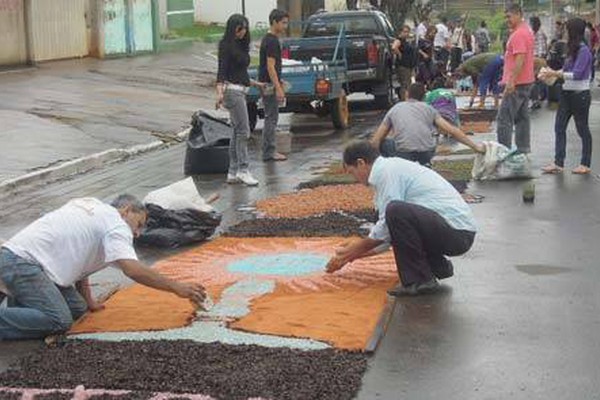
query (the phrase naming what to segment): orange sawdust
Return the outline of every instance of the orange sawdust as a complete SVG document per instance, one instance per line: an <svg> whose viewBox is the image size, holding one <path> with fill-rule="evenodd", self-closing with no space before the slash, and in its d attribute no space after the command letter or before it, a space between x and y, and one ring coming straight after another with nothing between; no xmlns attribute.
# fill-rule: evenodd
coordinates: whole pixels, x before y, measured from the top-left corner
<svg viewBox="0 0 600 400"><path fill-rule="evenodd" d="M171 293L153 289L139 284L135 284L117 292L104 303L105 307L102 311L87 314L72 327L68 334L94 333L99 332L111 332L163 330L185 326L190 323L196 310L196 306L190 301L179 297ZM208 290L211 299L221 295L222 288L215 287Z"/></svg>
<svg viewBox="0 0 600 400"><path fill-rule="evenodd" d="M313 189L302 190L298 192L283 194L257 202L257 211L264 213L268 217L304 217L320 214L331 211L348 211L373 208L373 203L374 193L372 188L359 184L347 184L343 185L334 185L317 187Z"/></svg>
<svg viewBox="0 0 600 400"><path fill-rule="evenodd" d="M331 257L340 245L356 238L345 238L339 237L321 238L290 237L280 238L248 238L220 237L201 246L171 257L156 264L156 270L176 281L202 283L206 288L229 286L249 276L245 274L227 271L227 265L238 260L257 255L261 256L293 252L321 254ZM314 292L337 288L348 282L360 287L391 279L398 279L392 252L388 252L374 257L357 260L336 274L326 274L324 271L300 276L278 275L262 275L258 278L273 280L293 292Z"/></svg>
<svg viewBox="0 0 600 400"><path fill-rule="evenodd" d="M365 349L379 319L387 300L386 291L396 283L397 278L365 287L348 285L338 289L314 293L290 293L279 288L273 293L265 295L253 302L251 313L229 326L235 329L266 334L309 338L327 342L338 348L352 350L361 350Z"/></svg>
<svg viewBox="0 0 600 400"><path fill-rule="evenodd" d="M323 270L302 275L257 275L228 271L228 264L249 257L299 252L332 257L336 248L354 238L331 237L327 238L288 237L284 238L244 238L222 237L157 263L154 268L172 279L183 282L203 283L217 304L222 290L249 277L275 281L276 288L274 292L251 300L250 313L231 325L233 329L292 337L312 338L329 342L338 347L348 349L363 349L371 336L385 304L386 298L385 290L395 285L398 279L393 253L388 251L373 257L356 260L335 274L326 274ZM73 328L73 333L170 329L185 326L195 312L190 303L175 296L136 285L116 293L108 302L106 310L91 314Z"/></svg>

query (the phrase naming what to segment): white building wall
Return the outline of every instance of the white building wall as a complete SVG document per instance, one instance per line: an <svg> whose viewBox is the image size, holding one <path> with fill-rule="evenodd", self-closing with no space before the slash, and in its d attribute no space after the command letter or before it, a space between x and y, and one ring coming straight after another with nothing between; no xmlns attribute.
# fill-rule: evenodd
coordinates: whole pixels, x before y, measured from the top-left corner
<svg viewBox="0 0 600 400"><path fill-rule="evenodd" d="M338 11L345 10L346 8L346 1L344 0L325 0L325 9L328 11Z"/></svg>
<svg viewBox="0 0 600 400"><path fill-rule="evenodd" d="M196 9L195 18L196 22L225 24L230 15L236 13L242 13L242 0L196 0L195 11ZM246 15L249 20L251 27L256 27L257 24L268 24L268 16L271 10L277 7L277 0L245 0L246 11Z"/></svg>

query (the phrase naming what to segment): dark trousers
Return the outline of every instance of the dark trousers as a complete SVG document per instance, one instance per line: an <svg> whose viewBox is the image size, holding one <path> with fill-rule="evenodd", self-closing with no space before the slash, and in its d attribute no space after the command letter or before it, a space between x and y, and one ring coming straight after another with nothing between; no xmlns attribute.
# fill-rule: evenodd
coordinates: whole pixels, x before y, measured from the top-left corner
<svg viewBox="0 0 600 400"><path fill-rule="evenodd" d="M380 154L384 157L399 157L410 161L414 161L424 166L431 167L431 161L435 153L435 148L431 150L425 151L407 151L397 150L395 143L393 139L384 139L380 146Z"/></svg>
<svg viewBox="0 0 600 400"><path fill-rule="evenodd" d="M458 47L454 47L451 49L450 62L450 71L453 72L457 69L460 64L461 64L462 60L463 49Z"/></svg>
<svg viewBox="0 0 600 400"><path fill-rule="evenodd" d="M591 102L590 90L584 91L563 91L561 94L559 105L555 120L555 164L563 168L566 154L566 131L570 118L574 117L577 132L581 138L582 142L582 151L581 164L589 168L591 164L592 140L588 119Z"/></svg>
<svg viewBox="0 0 600 400"><path fill-rule="evenodd" d="M451 266L444 256L457 256L465 253L471 248L476 232L455 229L447 223L445 219L435 212L419 205L398 201L391 201L386 208L386 221L390 234L396 262L399 275L403 285L417 284L427 282L435 276L444 277L451 275L448 270Z"/></svg>
<svg viewBox="0 0 600 400"><path fill-rule="evenodd" d="M448 62L450 55L450 54L449 50L443 47L436 47L434 50L434 55L436 63L443 66L443 73L444 71L445 73Z"/></svg>

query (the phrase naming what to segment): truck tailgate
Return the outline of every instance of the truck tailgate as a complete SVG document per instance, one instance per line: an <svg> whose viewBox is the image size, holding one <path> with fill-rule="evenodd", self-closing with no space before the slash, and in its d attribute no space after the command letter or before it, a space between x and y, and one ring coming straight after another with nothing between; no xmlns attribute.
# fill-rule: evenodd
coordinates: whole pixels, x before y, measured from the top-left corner
<svg viewBox="0 0 600 400"><path fill-rule="evenodd" d="M289 49L289 58L297 60L308 61L314 56L324 61L329 61L333 59L338 37L319 37L317 38L291 39L283 42L283 49ZM339 51L342 52L344 44L346 45L347 58L348 64L348 70L365 69L369 67L368 62L367 48L370 42L372 42L372 37L355 37L349 36L341 44ZM338 53L338 59L343 55Z"/></svg>

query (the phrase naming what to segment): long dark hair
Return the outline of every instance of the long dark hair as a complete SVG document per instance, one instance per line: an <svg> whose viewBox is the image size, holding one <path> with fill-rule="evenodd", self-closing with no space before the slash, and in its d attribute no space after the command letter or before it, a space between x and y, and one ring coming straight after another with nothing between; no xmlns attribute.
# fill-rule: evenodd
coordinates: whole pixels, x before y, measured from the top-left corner
<svg viewBox="0 0 600 400"><path fill-rule="evenodd" d="M232 44L237 40L239 41L244 49L245 50L249 51L250 43L250 37L249 24L248 19L244 16L240 14L234 14L229 17L226 24L226 28L223 36L221 40L220 44L224 45L228 45ZM238 40L236 36L236 31L241 27L246 27L246 33L243 38Z"/></svg>
<svg viewBox="0 0 600 400"><path fill-rule="evenodd" d="M580 49L581 44L584 39L586 24L584 20L580 18L573 18L567 21L566 26L568 37L567 47L568 49L567 54L574 62Z"/></svg>

